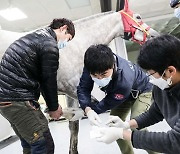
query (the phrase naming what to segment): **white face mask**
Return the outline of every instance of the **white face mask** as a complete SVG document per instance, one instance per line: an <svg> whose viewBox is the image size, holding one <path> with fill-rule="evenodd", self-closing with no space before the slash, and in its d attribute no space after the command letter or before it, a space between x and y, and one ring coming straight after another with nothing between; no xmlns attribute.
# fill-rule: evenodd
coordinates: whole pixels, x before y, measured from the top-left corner
<svg viewBox="0 0 180 154"><path fill-rule="evenodd" d="M58 48L61 49L65 47L66 47L68 41L67 40L66 38L63 42L63 40L59 40L58 43Z"/></svg>
<svg viewBox="0 0 180 154"><path fill-rule="evenodd" d="M158 86L161 90L163 90L170 87L171 84L172 86L172 82L171 77L166 80L161 77L164 75L165 71L164 72L160 78L156 78L151 75L150 77L150 81L148 81L154 85Z"/></svg>
<svg viewBox="0 0 180 154"><path fill-rule="evenodd" d="M179 7L175 9L174 12L174 16L180 19L180 7Z"/></svg>
<svg viewBox="0 0 180 154"><path fill-rule="evenodd" d="M93 78L92 76L92 79L98 86L103 87L107 86L112 79L111 75L110 77L105 78L101 79Z"/></svg>

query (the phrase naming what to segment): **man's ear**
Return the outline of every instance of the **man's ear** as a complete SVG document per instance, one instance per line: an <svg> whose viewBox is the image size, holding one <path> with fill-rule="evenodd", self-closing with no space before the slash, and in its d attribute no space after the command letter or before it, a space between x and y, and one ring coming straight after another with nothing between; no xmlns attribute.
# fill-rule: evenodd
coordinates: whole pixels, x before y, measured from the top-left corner
<svg viewBox="0 0 180 154"><path fill-rule="evenodd" d="M168 66L167 70L168 68L168 72L167 75L170 74L168 75L172 76L177 73L175 72L177 71L175 67L173 66Z"/></svg>
<svg viewBox="0 0 180 154"><path fill-rule="evenodd" d="M59 27L60 31L63 31L67 29L67 25L63 25L65 26L61 26L60 29Z"/></svg>
<svg viewBox="0 0 180 154"><path fill-rule="evenodd" d="M65 26L62 26L62 30L67 30L67 25L63 25Z"/></svg>

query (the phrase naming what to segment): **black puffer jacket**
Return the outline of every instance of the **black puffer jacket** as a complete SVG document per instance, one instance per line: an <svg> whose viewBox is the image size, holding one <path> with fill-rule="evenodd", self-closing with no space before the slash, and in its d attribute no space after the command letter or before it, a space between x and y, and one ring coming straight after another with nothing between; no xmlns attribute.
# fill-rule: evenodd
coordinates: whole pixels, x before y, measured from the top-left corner
<svg viewBox="0 0 180 154"><path fill-rule="evenodd" d="M49 110L53 111L58 108L57 87L57 71L59 64L59 51L57 45L57 40L55 32L51 28L47 27L49 28L40 29L17 40L12 44L9 47L6 51L1 61L0 70L0 102L9 101L13 101L36 100L38 99L41 91L43 95Z"/></svg>

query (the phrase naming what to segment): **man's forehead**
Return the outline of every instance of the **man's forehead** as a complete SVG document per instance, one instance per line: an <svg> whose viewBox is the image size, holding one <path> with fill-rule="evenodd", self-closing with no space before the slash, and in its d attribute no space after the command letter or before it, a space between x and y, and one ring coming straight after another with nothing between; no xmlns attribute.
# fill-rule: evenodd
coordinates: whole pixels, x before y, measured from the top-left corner
<svg viewBox="0 0 180 154"><path fill-rule="evenodd" d="M99 73L95 73L95 75L103 75L107 73L108 73L109 70L106 70L106 71Z"/></svg>

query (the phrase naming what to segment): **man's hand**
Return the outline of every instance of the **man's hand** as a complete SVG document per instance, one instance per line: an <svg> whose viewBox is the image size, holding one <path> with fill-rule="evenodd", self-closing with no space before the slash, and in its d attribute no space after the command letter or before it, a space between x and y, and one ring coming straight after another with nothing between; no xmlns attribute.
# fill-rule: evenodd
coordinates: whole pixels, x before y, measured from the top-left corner
<svg viewBox="0 0 180 154"><path fill-rule="evenodd" d="M50 117L55 120L59 120L59 119L62 115L63 114L61 106L59 105L58 109L55 111L50 111L48 112Z"/></svg>
<svg viewBox="0 0 180 154"><path fill-rule="evenodd" d="M107 128L103 127L105 128L99 128L99 130L97 130L100 135L95 139L99 142L103 142L107 144L113 143L112 142L117 140L119 139L123 139L123 128L109 127Z"/></svg>
<svg viewBox="0 0 180 154"><path fill-rule="evenodd" d="M100 122L101 124L102 122L100 118L97 113L93 110L91 109L92 110L88 110L87 113L86 113L91 125L100 126Z"/></svg>
<svg viewBox="0 0 180 154"><path fill-rule="evenodd" d="M130 127L129 122L125 122L121 120L118 116L110 116L108 121L105 123L110 127L118 127L126 129L129 129Z"/></svg>

